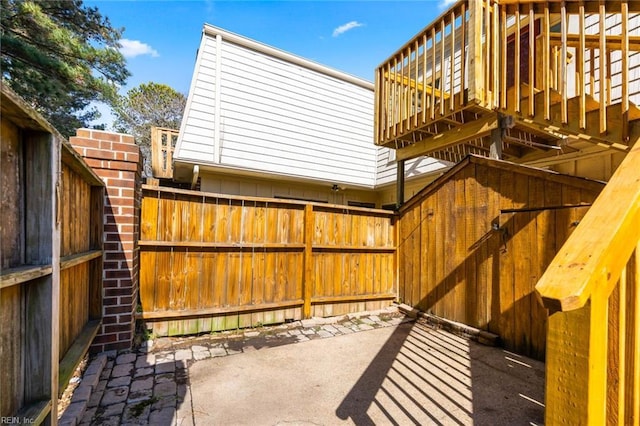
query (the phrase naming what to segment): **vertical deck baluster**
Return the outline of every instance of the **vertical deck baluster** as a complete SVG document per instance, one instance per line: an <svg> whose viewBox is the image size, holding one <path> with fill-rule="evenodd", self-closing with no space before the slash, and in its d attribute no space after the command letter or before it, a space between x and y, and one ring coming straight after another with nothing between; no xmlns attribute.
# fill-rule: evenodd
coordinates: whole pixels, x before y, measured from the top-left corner
<svg viewBox="0 0 640 426"><path fill-rule="evenodd" d="M619 288L618 309L618 424L624 424L625 414L626 390L628 386L626 380L626 346L627 342L626 337L626 317L627 313L626 309L627 291L627 268L625 267L622 271L620 279L618 284Z"/></svg>
<svg viewBox="0 0 640 426"><path fill-rule="evenodd" d="M404 127L406 98L405 75L405 61L404 50L402 50L400 54L400 77L399 82L400 86L399 107L400 111L399 122L399 131L400 135L404 134Z"/></svg>
<svg viewBox="0 0 640 426"><path fill-rule="evenodd" d="M633 343L630 343L631 348L630 353L633 360L634 371L640 370L640 242L637 243L635 251L635 273L633 279L633 286L634 290L633 295L633 299L630 304L633 310L633 316L630 336L633 338ZM629 396L630 402L628 405L632 407L633 412L631 415L636 422L640 421L640 374L634 374L631 386L631 392Z"/></svg>
<svg viewBox="0 0 640 426"><path fill-rule="evenodd" d="M435 104L436 82L436 30L434 25L431 32L432 34L432 74L431 93L430 114L431 120L435 120Z"/></svg>
<svg viewBox="0 0 640 426"><path fill-rule="evenodd" d="M498 3L494 0L492 21L492 56L493 62L492 66L493 74L493 97L492 108L494 109L499 107L500 103L500 99L499 95L500 89L500 63L501 59L500 44L500 22L499 24L500 11Z"/></svg>
<svg viewBox="0 0 640 426"><path fill-rule="evenodd" d="M393 79L394 93L394 98L392 103L393 109L393 118L392 122L393 128L393 137L396 138L398 134L399 108L401 104L399 97L399 85L397 80L398 74L398 60L396 55L394 58L393 74L392 79Z"/></svg>
<svg viewBox="0 0 640 426"><path fill-rule="evenodd" d="M378 144L380 140L380 124L382 120L380 118L380 110L379 105L381 101L384 97L384 93L382 92L380 76L380 70L379 68L375 70L374 79L375 77L374 85L375 89L374 94L374 143Z"/></svg>
<svg viewBox="0 0 640 426"><path fill-rule="evenodd" d="M535 13L533 4L529 4L529 57L528 61L529 77L529 114L532 118L535 114L535 75Z"/></svg>
<svg viewBox="0 0 640 426"><path fill-rule="evenodd" d="M452 111L454 110L454 86L455 64L455 23L456 21L455 10L452 9L450 16L451 22L451 27L450 62L450 77L449 84L450 82L449 97L449 110Z"/></svg>
<svg viewBox="0 0 640 426"><path fill-rule="evenodd" d="M567 86L567 25L566 4L564 0L561 4L561 38L562 42L560 60L560 87L562 99L561 108L562 123L568 123L568 109Z"/></svg>
<svg viewBox="0 0 640 426"><path fill-rule="evenodd" d="M586 129L586 80L584 60L586 50L585 29L585 11L584 2L579 3L579 43L577 63L578 69L578 87L580 91L579 114L579 125L581 129ZM593 58L590 58L592 64Z"/></svg>
<svg viewBox="0 0 640 426"><path fill-rule="evenodd" d="M607 342L608 336L608 294L606 294L606 284L594 290L591 296L588 365L588 375L587 416L589 424L598 425L606 424L607 390L607 353L608 345L602 342Z"/></svg>
<svg viewBox="0 0 640 426"><path fill-rule="evenodd" d="M550 65L549 61L550 57L550 21L549 4L545 2L544 9L544 14L542 26L543 40L543 76L544 116L545 120L551 120L550 105Z"/></svg>
<svg viewBox="0 0 640 426"><path fill-rule="evenodd" d="M589 66L590 80L590 91L589 93L592 97L595 96L595 49L591 48L590 50L589 48L590 56Z"/></svg>
<svg viewBox="0 0 640 426"><path fill-rule="evenodd" d="M602 134L607 132L607 119L606 110L607 104L606 81L607 72L606 71L606 27L605 23L606 13L606 6L604 0L600 0L599 3L599 88L600 94L599 99L600 107L599 111L600 133Z"/></svg>
<svg viewBox="0 0 640 426"><path fill-rule="evenodd" d="M498 77L500 81L500 106L503 110L507 108L507 20L506 5L502 5L500 8L500 33L499 37L501 41L500 56L494 59L501 62L501 71ZM516 31L516 33L516 39L518 36ZM514 69L513 72L517 72ZM495 31L497 31L496 27Z"/></svg>
<svg viewBox="0 0 640 426"><path fill-rule="evenodd" d="M385 138L387 142L390 138L390 128L392 124L393 96L391 89L392 85L391 80L391 65L389 60L386 65L386 74L385 85L387 96L387 98L384 98L385 124Z"/></svg>
<svg viewBox="0 0 640 426"><path fill-rule="evenodd" d="M521 33L520 10L520 5L516 5L515 16L515 34L514 57L514 107L516 112L520 113L521 111L520 99L521 95L520 91L521 69L520 59L521 51Z"/></svg>
<svg viewBox="0 0 640 426"><path fill-rule="evenodd" d="M418 78L419 66L419 42L417 37L414 44L415 57L414 72L414 100L413 104L414 104L412 115L413 115L413 126L415 129L418 125L418 121L419 109L418 111L420 93L418 84L419 80Z"/></svg>
<svg viewBox="0 0 640 426"><path fill-rule="evenodd" d="M427 83L426 79L427 69L427 32L425 31L423 35L423 52L422 81L422 124L426 124L427 112Z"/></svg>
<svg viewBox="0 0 640 426"><path fill-rule="evenodd" d="M443 18L441 22L441 26L440 59L440 86L439 90L440 106L440 115L444 117L444 96L446 87L445 76L445 19Z"/></svg>
<svg viewBox="0 0 640 426"><path fill-rule="evenodd" d="M485 28L484 32L485 36L485 54L483 67L484 77L485 99L484 106L489 107L492 105L492 99L490 95L490 86L491 81L490 77L491 71L491 39L492 41L491 32L491 9L490 0L486 0L484 3L485 9ZM493 96L493 91L491 93Z"/></svg>
<svg viewBox="0 0 640 426"><path fill-rule="evenodd" d="M629 51L628 15L628 4L626 0L621 2L621 31L622 35L621 56L621 64L622 68L621 72L622 82L621 104L622 110L622 136L624 141L628 141L629 137L629 119L628 115L629 109L629 85L624 83L629 83L629 63L628 59Z"/></svg>
<svg viewBox="0 0 640 426"><path fill-rule="evenodd" d="M461 54L460 61L461 66L460 79L460 104L465 104L464 96L465 88L466 56L466 50L465 46L466 42L466 7L464 2L461 7L461 33L460 50Z"/></svg>

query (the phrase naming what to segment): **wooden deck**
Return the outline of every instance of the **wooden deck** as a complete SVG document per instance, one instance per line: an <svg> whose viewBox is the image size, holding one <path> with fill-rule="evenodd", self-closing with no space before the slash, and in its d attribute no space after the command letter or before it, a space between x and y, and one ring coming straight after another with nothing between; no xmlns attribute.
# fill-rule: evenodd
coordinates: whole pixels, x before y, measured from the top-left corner
<svg viewBox="0 0 640 426"><path fill-rule="evenodd" d="M567 154L595 145L628 152L629 124L640 118L640 111L631 103L628 84L630 73L630 55L640 50L639 37L629 36L628 25L630 14L640 12L640 2L591 2L482 0L459 2L428 26L376 69L375 143L396 149L399 161L426 155L456 163L469 154L498 157L519 162ZM597 22L599 34L586 33L586 21ZM621 24L605 27L605 19Z"/></svg>

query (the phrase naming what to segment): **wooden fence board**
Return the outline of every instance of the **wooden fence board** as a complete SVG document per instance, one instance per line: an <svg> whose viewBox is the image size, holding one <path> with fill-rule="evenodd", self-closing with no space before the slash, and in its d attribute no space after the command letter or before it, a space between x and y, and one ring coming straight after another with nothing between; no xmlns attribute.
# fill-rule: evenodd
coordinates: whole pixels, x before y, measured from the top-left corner
<svg viewBox="0 0 640 426"><path fill-rule="evenodd" d="M571 182L566 176L556 179L555 175L546 176L537 170L531 172L511 166L488 167L485 163L472 159L424 190L420 198L409 202L399 221L398 266L399 297L406 303L450 320L461 322L500 335L508 348L540 359L544 359L547 313L533 294L535 284L557 251L589 206L577 206L596 198L597 192L590 183L583 188L581 178Z"/></svg>
<svg viewBox="0 0 640 426"><path fill-rule="evenodd" d="M310 297L311 314L334 315L366 308L369 296L378 307L382 303L378 297L394 291L395 226L391 222L395 214L377 210L249 197L245 198L165 189L160 191L145 187L143 200L141 254L141 298L144 317L157 322L159 333L179 333L242 327L302 318L302 307L297 301ZM310 268L305 267L305 228L310 232ZM196 322L194 316L199 312L209 312L204 321ZM311 214L307 217L304 210L307 203L311 206ZM309 282L309 293L304 292L303 282ZM351 300L350 296L363 296L363 300ZM185 312L185 320L179 320L180 312ZM167 321L162 323L163 311ZM169 233L161 227L170 227ZM146 223L152 220L158 225Z"/></svg>

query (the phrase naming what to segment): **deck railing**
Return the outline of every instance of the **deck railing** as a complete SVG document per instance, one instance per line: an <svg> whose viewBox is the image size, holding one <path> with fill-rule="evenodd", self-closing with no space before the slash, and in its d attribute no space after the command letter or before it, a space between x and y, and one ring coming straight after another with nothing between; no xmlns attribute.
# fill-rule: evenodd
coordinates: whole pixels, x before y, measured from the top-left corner
<svg viewBox="0 0 640 426"><path fill-rule="evenodd" d="M165 178L169 179L173 178L173 154L179 133L177 130L157 127L152 127L151 132L151 137L152 173L154 178Z"/></svg>
<svg viewBox="0 0 640 426"><path fill-rule="evenodd" d="M547 340L546 424L570 423L595 425L610 424L640 424L640 175L637 168L640 163L640 144L636 143L601 194L557 255L537 285L536 290L550 312Z"/></svg>
<svg viewBox="0 0 640 426"><path fill-rule="evenodd" d="M468 56L474 53L465 51L468 35L479 34L473 29L474 22L469 20L469 2L463 1L458 3L409 41L391 57L377 68L375 76L375 142L380 145L408 134L439 118L454 113L465 101L463 94L468 90L467 83L473 78L465 79ZM473 77L473 71L469 71L469 75Z"/></svg>
<svg viewBox="0 0 640 426"><path fill-rule="evenodd" d="M495 118L486 114L492 111L513 115L533 131L549 134L555 131L560 135L576 139L588 137L626 150L629 121L640 118L640 111L630 104L629 80L632 74L630 55L640 50L640 37L628 35L638 29L632 14L640 12L640 2L630 1L488 0L470 1L460 1L434 21L376 69L375 144L399 148L484 117L495 127ZM467 136L470 141L479 132Z"/></svg>

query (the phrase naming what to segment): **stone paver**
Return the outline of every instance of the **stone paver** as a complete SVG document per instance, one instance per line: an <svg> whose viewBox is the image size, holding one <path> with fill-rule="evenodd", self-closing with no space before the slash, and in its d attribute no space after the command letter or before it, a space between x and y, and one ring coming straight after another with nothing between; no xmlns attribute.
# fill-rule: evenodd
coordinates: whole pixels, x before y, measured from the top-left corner
<svg viewBox="0 0 640 426"><path fill-rule="evenodd" d="M84 426L103 425L194 425L188 372L188 368L192 363L215 357L223 357L239 353L261 350L266 347L298 343L320 338L327 338L399 324L403 319L395 309L330 318L314 318L277 326L218 333L210 337L205 336L157 339L152 343L145 344L136 351L111 352L98 355L89 365L83 378L85 389L76 390L73 401L83 401L83 407L76 402L67 409L68 413L65 418L76 416L75 420L64 423ZM87 388L93 390L89 394Z"/></svg>

